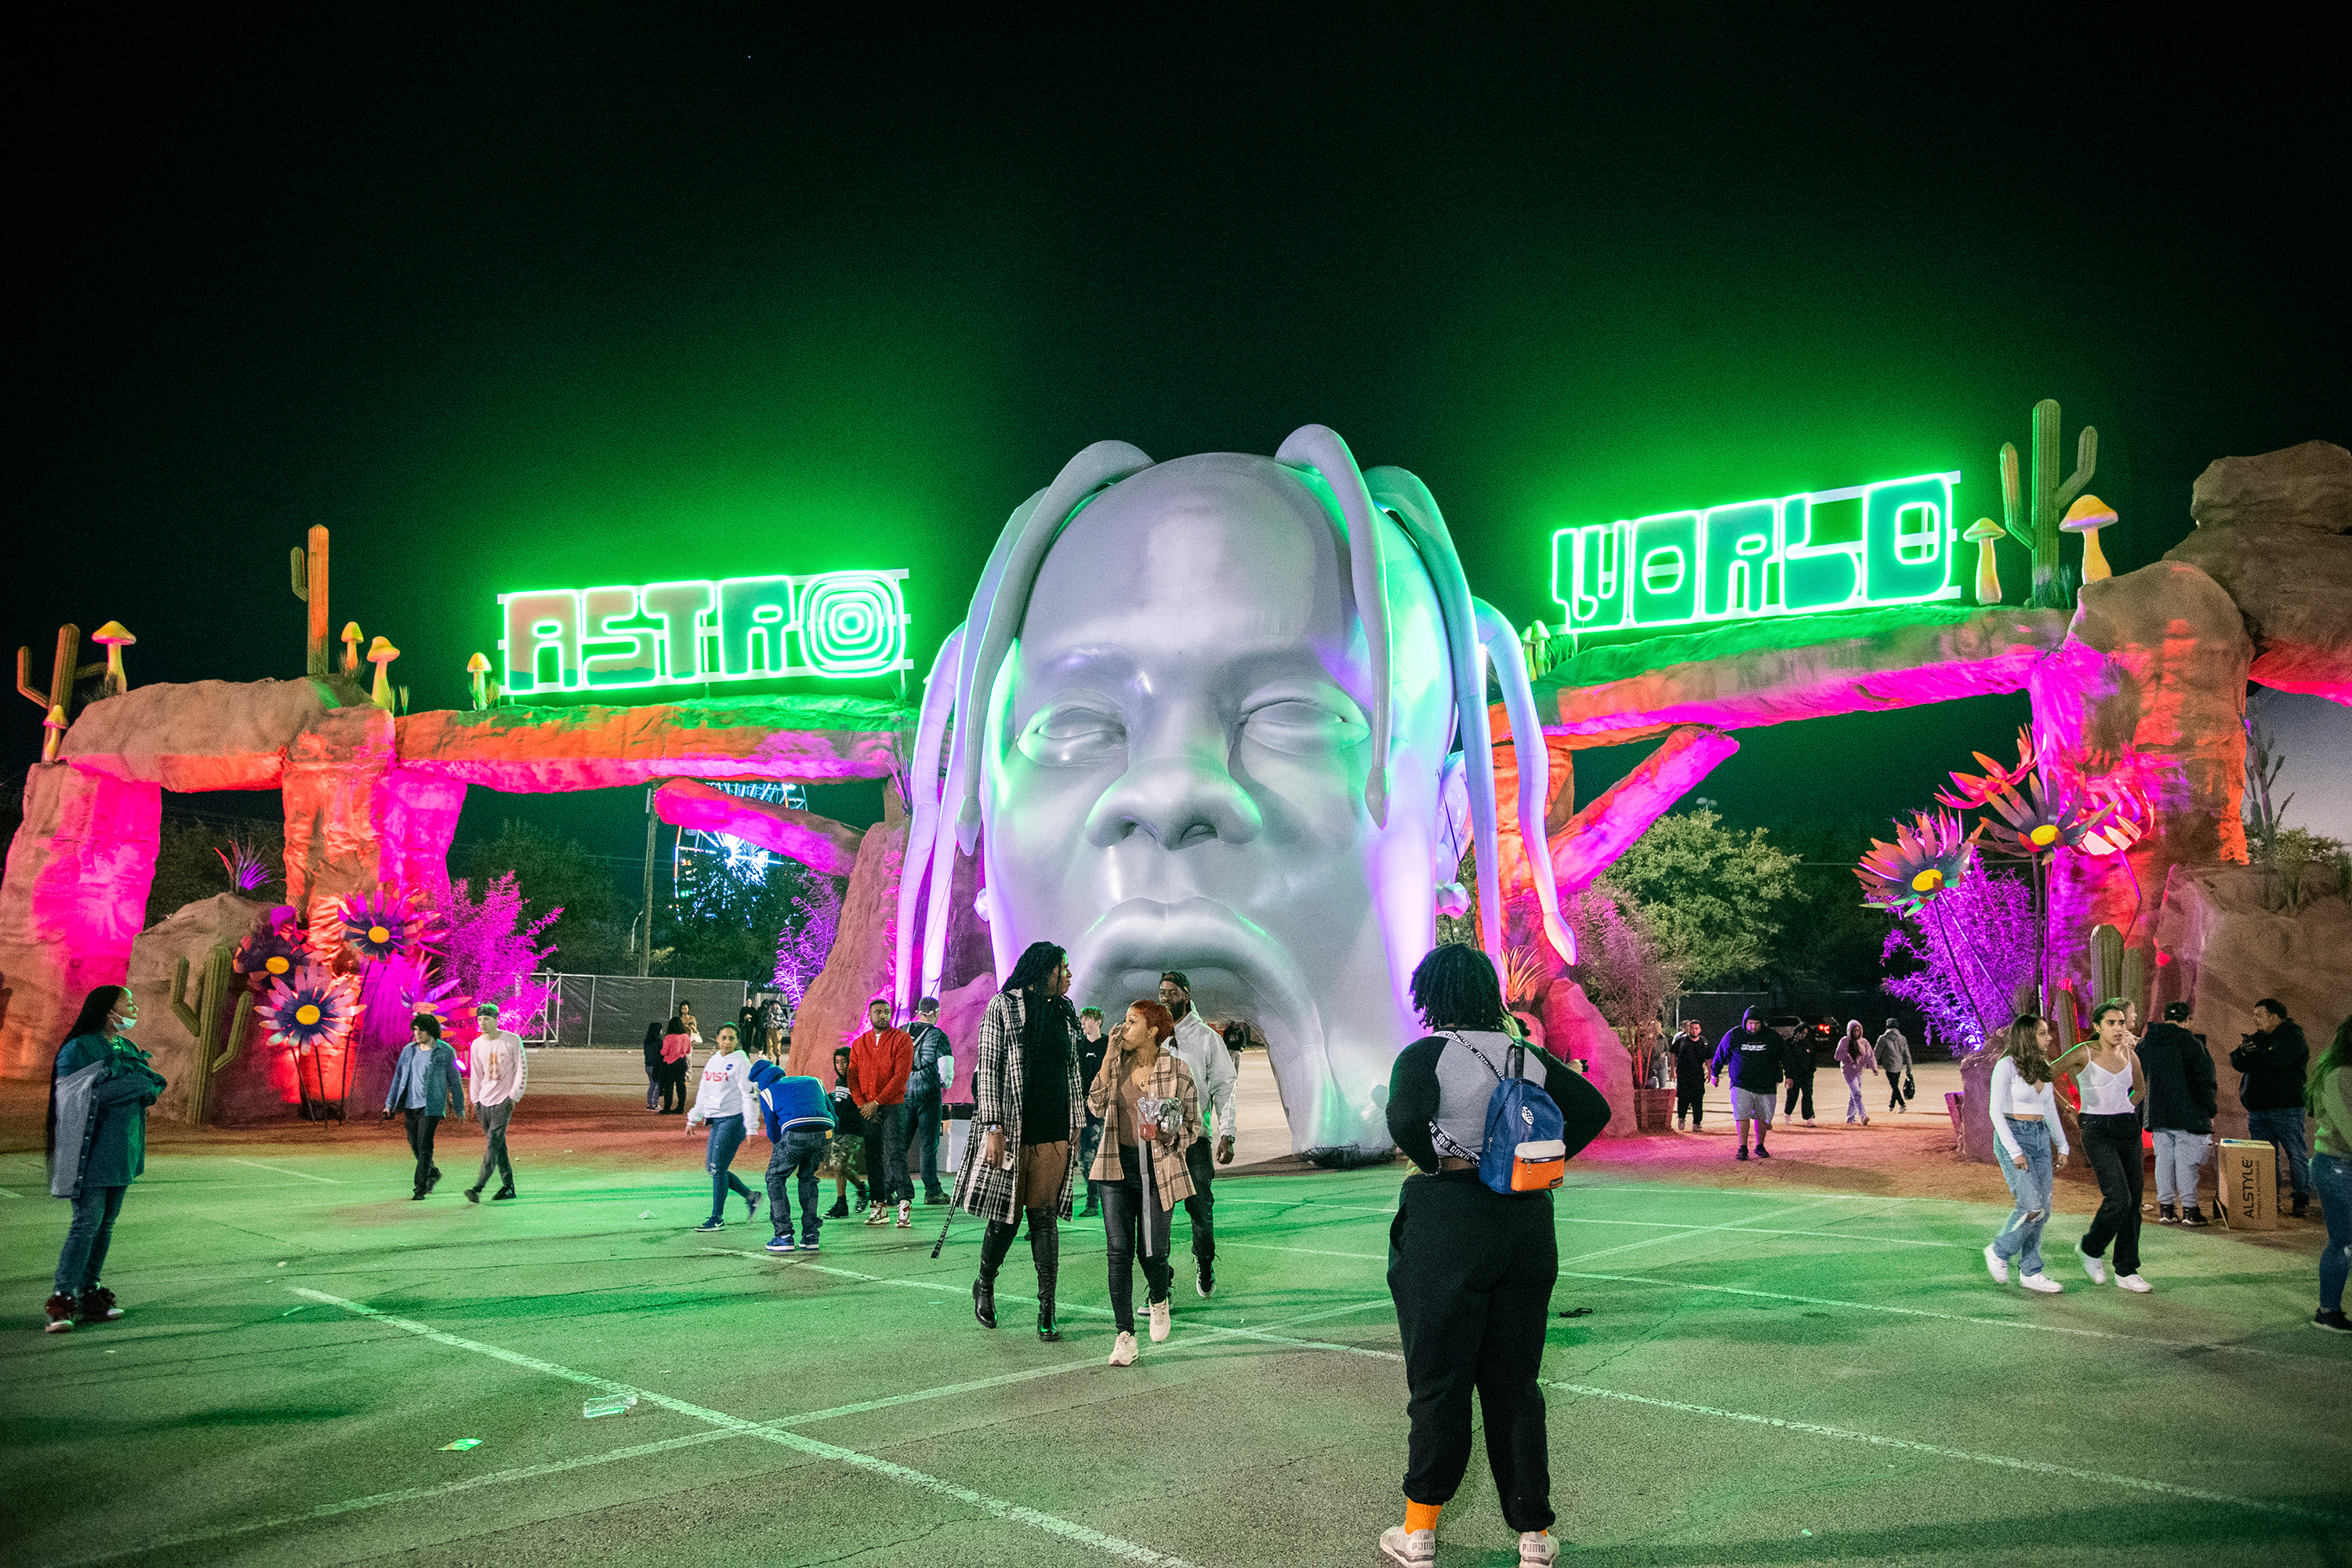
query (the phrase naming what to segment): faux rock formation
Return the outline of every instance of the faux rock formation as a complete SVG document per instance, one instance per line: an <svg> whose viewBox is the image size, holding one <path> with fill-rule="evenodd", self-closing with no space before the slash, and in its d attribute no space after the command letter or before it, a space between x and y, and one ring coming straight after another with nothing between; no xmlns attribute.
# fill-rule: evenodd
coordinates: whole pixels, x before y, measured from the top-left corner
<svg viewBox="0 0 2352 1568"><path fill-rule="evenodd" d="M2258 457L2221 458L2208 468L2192 487L2191 513L2198 526L2190 537L2167 553L2167 559L2197 566L2215 580L2237 605L2254 649L2250 679L2279 689L2310 692L2352 705L2352 452L2326 442L2315 441Z"/></svg>
<svg viewBox="0 0 2352 1568"><path fill-rule="evenodd" d="M1563 979L1554 981L1544 994L1542 1012L1546 1047L1555 1057L1585 1060L1587 1079L1604 1095L1611 1107L1611 1117L1602 1136L1631 1136L1637 1132L1632 1056L1614 1030L1575 982Z"/></svg>
<svg viewBox="0 0 2352 1568"><path fill-rule="evenodd" d="M1574 816L1565 829L1550 843L1555 882L1562 898L1590 885L1716 766L1739 750L1736 740L1705 726L1689 725L1673 730L1652 755Z"/></svg>
<svg viewBox="0 0 2352 1568"><path fill-rule="evenodd" d="M898 880L908 833L906 817L868 829L862 839L839 919L837 938L822 972L805 994L795 1016L790 1070L832 1082L832 1051L867 1028L866 1009L872 1000L888 997L895 948Z"/></svg>
<svg viewBox="0 0 2352 1568"><path fill-rule="evenodd" d="M175 1121L192 1121L192 1090L196 1080L196 1041L171 1004L176 964L184 959L189 965L188 993L193 993L215 947L226 946L232 951L271 906L228 891L185 905L138 937L130 957L126 982L139 1000L140 1022L133 1037L170 1083L153 1113ZM263 1030L250 1018L243 1039L237 1042L234 1057L211 1079L207 1121L216 1124L281 1119L286 1110L270 1080L268 1061L255 1052Z"/></svg>
<svg viewBox="0 0 2352 1568"><path fill-rule="evenodd" d="M851 876L864 832L807 810L738 795L695 780L672 780L655 791L654 806L661 820L684 828L729 835L785 856L829 877Z"/></svg>
<svg viewBox="0 0 2352 1568"><path fill-rule="evenodd" d="M61 759L87 772L159 785L180 793L278 788L289 745L332 706L325 683L305 680L210 681L148 685L89 705L78 716L63 744Z"/></svg>
<svg viewBox="0 0 2352 1568"><path fill-rule="evenodd" d="M152 879L160 830L160 789L154 784L131 783L61 763L33 764L26 773L23 821L9 848L5 883L0 883L0 967L13 992L0 1038L0 1068L12 1078L44 1075L84 996L95 986L123 983Z"/></svg>
<svg viewBox="0 0 2352 1568"><path fill-rule="evenodd" d="M2192 486L2190 514L2200 529L2284 525L2337 534L2352 532L2352 453L2332 443L2315 440L2256 457L2219 458L2211 462Z"/></svg>

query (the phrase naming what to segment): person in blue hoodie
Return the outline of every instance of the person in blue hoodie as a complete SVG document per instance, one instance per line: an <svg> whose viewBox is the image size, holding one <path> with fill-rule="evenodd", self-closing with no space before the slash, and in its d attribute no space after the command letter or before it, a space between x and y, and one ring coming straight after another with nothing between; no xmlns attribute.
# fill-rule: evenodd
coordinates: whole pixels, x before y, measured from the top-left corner
<svg viewBox="0 0 2352 1568"><path fill-rule="evenodd" d="M764 1176L774 1235L765 1250L776 1254L820 1250L819 1169L836 1125L828 1092L817 1078L787 1074L778 1063L765 1058L755 1044L749 1079L772 1151ZM796 1183L802 1215L800 1239L795 1245L788 1183Z"/></svg>

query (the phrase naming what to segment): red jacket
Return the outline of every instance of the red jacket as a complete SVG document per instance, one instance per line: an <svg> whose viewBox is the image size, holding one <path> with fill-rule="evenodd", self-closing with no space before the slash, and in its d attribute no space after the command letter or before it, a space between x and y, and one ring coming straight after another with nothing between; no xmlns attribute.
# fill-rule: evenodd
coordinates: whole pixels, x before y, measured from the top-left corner
<svg viewBox="0 0 2352 1568"><path fill-rule="evenodd" d="M856 1037L850 1046L849 1086L854 1102L861 1108L872 1102L886 1106L903 1104L913 1063L912 1037L905 1031L893 1027L877 1032L869 1030Z"/></svg>

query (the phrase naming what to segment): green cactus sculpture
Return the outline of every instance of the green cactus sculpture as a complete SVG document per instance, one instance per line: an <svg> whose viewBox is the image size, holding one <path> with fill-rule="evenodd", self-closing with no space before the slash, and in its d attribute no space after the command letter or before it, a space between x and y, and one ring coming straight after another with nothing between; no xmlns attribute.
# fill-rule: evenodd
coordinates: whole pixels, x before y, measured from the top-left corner
<svg viewBox="0 0 2352 1568"><path fill-rule="evenodd" d="M254 1008L254 993L239 983L233 970L233 950L226 943L213 946L192 1005L185 1000L190 965L185 955L176 961L171 999L174 1013L196 1041L189 1103L192 1124L205 1123L211 1078L235 1059ZM236 994L233 1010L225 1005L232 990Z"/></svg>
<svg viewBox="0 0 2352 1568"><path fill-rule="evenodd" d="M2142 1004L2143 1017L2151 1010L2145 1004L2148 994L2147 972L2148 949L2141 945L2127 949L2123 956L2121 970L2121 988L2116 993L2127 1002Z"/></svg>
<svg viewBox="0 0 2352 1568"><path fill-rule="evenodd" d="M2122 995L2124 952L2122 932L2111 925L2100 924L2091 932L2091 946L2096 967L2096 989L2095 1001L2102 1001Z"/></svg>
<svg viewBox="0 0 2352 1568"><path fill-rule="evenodd" d="M60 710L69 724L76 708L76 683L106 673L109 665L103 660L85 665L79 662L82 635L77 626L68 624L59 628L49 690L46 695L30 683L29 647L20 647L16 658L16 684L20 694L43 710L45 716Z"/></svg>
<svg viewBox="0 0 2352 1568"><path fill-rule="evenodd" d="M2057 479L2061 405L2047 398L2033 405L2032 491L2030 498L2021 490L2018 454L2013 443L2003 443L2000 456L2006 531L2032 553L2032 586L2029 607L2042 609L2072 609L2075 575L2062 564L2060 525L2068 506L2087 486L2095 469L2096 430L2087 425L2079 433L2076 468L2063 483Z"/></svg>
<svg viewBox="0 0 2352 1568"><path fill-rule="evenodd" d="M290 555L292 595L309 606L306 674L315 678L330 675L330 531L323 526L312 526L308 532L308 546L291 547Z"/></svg>

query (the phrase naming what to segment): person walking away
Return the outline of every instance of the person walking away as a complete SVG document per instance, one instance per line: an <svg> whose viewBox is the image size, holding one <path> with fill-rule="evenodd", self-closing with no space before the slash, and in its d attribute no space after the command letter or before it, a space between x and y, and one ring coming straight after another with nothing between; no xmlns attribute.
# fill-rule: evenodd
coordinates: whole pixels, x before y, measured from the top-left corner
<svg viewBox="0 0 2352 1568"><path fill-rule="evenodd" d="M1734 1117L1740 1139L1736 1159L1748 1160L1749 1124L1756 1124L1755 1145L1759 1159L1771 1157L1764 1141L1772 1121L1786 1040L1765 1027L1758 1008L1751 1006L1745 1010L1741 1022L1721 1038L1711 1065L1711 1077L1728 1070L1733 1079Z"/></svg>
<svg viewBox="0 0 2352 1568"><path fill-rule="evenodd" d="M906 1103L909 1139L908 1160L910 1174L919 1167L926 1206L943 1205L950 1200L939 1183L939 1150L944 1091L953 1072L953 1052L950 1039L938 1025L939 1002L935 997L924 996L916 1005L917 1022L910 1033L913 1064L908 1081ZM941 1060L946 1062L945 1076L941 1073Z"/></svg>
<svg viewBox="0 0 2352 1568"><path fill-rule="evenodd" d="M1082 1037L1078 1047L1081 1082L1091 1087L1100 1068L1105 1053L1106 1043L1101 1008L1089 1006L1079 1010L1078 1016ZM1089 1109L1086 1111L1076 1163L1081 1173L1090 1173L1102 1133L1103 1121ZM1077 1217L1097 1217L1099 1213L1099 1195L1090 1175L1086 1176L1086 1201Z"/></svg>
<svg viewBox="0 0 2352 1568"><path fill-rule="evenodd" d="M664 1099L667 1066L662 1053L666 1026L658 1021L647 1025L642 1046L645 1070L647 1081L646 1109L649 1113L658 1112Z"/></svg>
<svg viewBox="0 0 2352 1568"><path fill-rule="evenodd" d="M856 1194L856 1207L862 1211L868 1202L864 1158L865 1123L849 1088L850 1048L843 1045L834 1052L835 1086L829 1095L836 1130L830 1143L826 1168L835 1181L836 1200L823 1217L844 1220L851 1212L846 1194L853 1188Z"/></svg>
<svg viewBox="0 0 2352 1568"><path fill-rule="evenodd" d="M1676 1090L1675 1129L1681 1131L1686 1112L1691 1131L1697 1131L1703 1121L1705 1091L1708 1078L1711 1049L1704 1037L1702 1025L1697 1018L1684 1019L1681 1030L1671 1045Z"/></svg>
<svg viewBox="0 0 2352 1568"><path fill-rule="evenodd" d="M1806 1126L1814 1125L1813 1080L1817 1067L1811 1027L1801 1017L1776 1022L1775 1031L1786 1041L1782 1066L1787 1079L1786 1099L1781 1111L1784 1116L1801 1114Z"/></svg>
<svg viewBox="0 0 2352 1568"><path fill-rule="evenodd" d="M692 1053L701 1046L702 1039L689 1005L681 1001L667 1027L662 1049L666 1070L662 1112L667 1114L685 1114L685 1079L690 1068Z"/></svg>
<svg viewBox="0 0 2352 1568"><path fill-rule="evenodd" d="M865 1162L873 1202L864 1223L871 1226L887 1223L895 1201L898 1229L911 1226L912 1187L906 1175L906 1087L912 1071L912 1037L891 1024L892 1004L878 997L868 1005L869 1029L851 1042L851 1089L866 1127Z"/></svg>
<svg viewBox="0 0 2352 1568"><path fill-rule="evenodd" d="M2311 1068L2306 1089L2306 1109L2317 1122L2317 1135L2310 1165L2311 1179L2320 1200L2327 1234L2319 1266L2320 1305L2313 1319L2314 1326L2337 1332L2352 1332L2343 1308L2343 1295L2352 1267L2352 1016L2340 1023L2330 1043Z"/></svg>
<svg viewBox="0 0 2352 1568"><path fill-rule="evenodd" d="M1086 1089L1079 1075L1081 1031L1066 995L1071 975L1064 948L1042 940L1024 948L1004 986L985 1006L977 1039L973 1085L975 1108L954 1194L955 1205L985 1221L972 1296L975 1319L988 1329L998 1326L992 1287L1024 1214L1037 1282L1037 1334L1044 1342L1060 1339L1055 1314L1059 1258L1058 1222L1070 1217L1076 1170L1070 1156L1082 1133Z"/></svg>
<svg viewBox="0 0 2352 1568"><path fill-rule="evenodd" d="M2202 1038L2184 1028L2192 1008L2184 1001L2168 1005L2161 1021L2150 1026L2137 1048L2147 1090L2145 1108L2154 1146L2158 1223L2201 1228L2208 1224L2199 1203L2202 1167L2210 1150L2213 1116L2217 1109L2217 1088L2212 1061Z"/></svg>
<svg viewBox="0 0 2352 1568"><path fill-rule="evenodd" d="M755 1055L748 1072L748 1082L772 1150L764 1178L773 1234L765 1249L772 1254L820 1251L819 1169L835 1132L835 1121L830 1094L814 1077L788 1074L779 1061ZM802 1221L797 1247L794 1238L792 1189L796 1186Z"/></svg>
<svg viewBox="0 0 2352 1568"><path fill-rule="evenodd" d="M478 1203L495 1169L501 1182L491 1201L513 1200L517 1195L506 1137L512 1113L526 1090L528 1071L527 1052L519 1037L500 1026L501 1009L496 1002L483 1002L476 1008L479 1032L470 1049L469 1091L486 1138L486 1147L476 1183L464 1192L468 1203Z"/></svg>
<svg viewBox="0 0 2352 1568"><path fill-rule="evenodd" d="M1845 1122L1869 1125L1869 1118L1859 1083L1860 1077L1866 1072L1875 1072L1875 1052L1858 1020L1850 1020L1844 1036L1834 1052L1848 1090Z"/></svg>
<svg viewBox="0 0 2352 1568"><path fill-rule="evenodd" d="M2252 1012L2255 1027L2231 1054L2231 1064L2242 1074L2240 1097L2248 1113L2249 1138L2270 1142L2278 1152L2279 1182L2291 1187L2293 1217L2306 1217L2310 1195L2310 1181L2304 1125L2306 1100L2305 1069L2309 1058L2308 1044L2301 1026L2287 1016L2284 1005L2273 997L2255 1002Z"/></svg>
<svg viewBox="0 0 2352 1568"><path fill-rule="evenodd" d="M442 1039L440 1019L429 1014L416 1014L412 1020L412 1038L396 1059L383 1113L388 1121L397 1110L403 1114L409 1142L415 1160L412 1201L422 1201L443 1174L434 1162L435 1135L444 1114L464 1115L466 1091L453 1048Z"/></svg>
<svg viewBox="0 0 2352 1568"><path fill-rule="evenodd" d="M1170 1048L1176 1023L1163 1003L1140 998L1129 1005L1087 1095L1087 1105L1105 1121L1106 1131L1091 1174L1103 1184L1108 1277L1116 1340L1108 1364L1130 1366L1139 1354L1132 1300L1133 1267L1139 1258L1145 1277L1150 1339L1162 1343L1171 1334L1172 1270L1170 1264L1173 1208L1189 1192L1191 1177L1186 1147L1201 1136L1202 1114L1197 1082L1181 1058Z"/></svg>
<svg viewBox="0 0 2352 1568"><path fill-rule="evenodd" d="M1904 1086L1913 1066L1913 1058L1907 1039L1899 1029L1896 1019L1888 1017L1885 1030L1875 1043L1876 1066L1886 1077L1890 1092L1890 1112L1899 1112L1906 1108L1907 1099Z"/></svg>
<svg viewBox="0 0 2352 1568"><path fill-rule="evenodd" d="M1538 1380L1558 1259L1550 1191L1498 1194L1480 1179L1490 1101L1510 1066L1513 1047L1493 965L1474 948L1445 944L1431 951L1411 977L1411 995L1429 1034L1404 1048L1393 1067L1385 1113L1391 1136L1417 1169L1403 1182L1391 1230L1387 1277L1398 1314L1410 1398L1404 1523L1383 1531L1380 1547L1390 1563L1419 1566L1434 1561L1434 1531L1441 1509L1455 1495L1472 1453L1472 1393L1483 1412L1487 1455L1506 1522L1519 1534L1519 1563L1541 1566L1554 1562L1545 1406ZM1540 1082L1561 1113L1564 1152L1572 1158L1606 1126L1608 1101L1581 1076L1539 1047L1527 1047L1520 1060L1521 1076Z"/></svg>
<svg viewBox="0 0 2352 1568"><path fill-rule="evenodd" d="M792 1022L791 1013L778 992L772 990L765 994L760 1007L761 1023L766 1037L767 1053L772 1061L781 1064L786 1058L784 1047Z"/></svg>
<svg viewBox="0 0 2352 1568"><path fill-rule="evenodd" d="M2087 1233L2077 1245L2078 1260L2094 1284L2105 1283L2108 1269L2103 1256L2112 1240L2116 1284L2133 1293L2147 1293L2151 1288L2140 1273L2138 1249L2144 1176L2141 1133L2147 1086L2139 1058L2133 1050L2126 1007L2119 998L2099 1004L2093 1015L2094 1035L2073 1074L2080 1106L2080 1131L2086 1156L2099 1183L2103 1202Z"/></svg>
<svg viewBox="0 0 2352 1568"><path fill-rule="evenodd" d="M146 1110L168 1086L143 1052L123 1037L139 1023L135 997L128 986L102 985L89 992L53 1060L46 1137L50 1194L71 1200L71 1215L45 1310L47 1333L70 1332L76 1323L95 1324L119 1320L124 1313L100 1280L113 1229L130 1184L142 1173Z"/></svg>
<svg viewBox="0 0 2352 1568"><path fill-rule="evenodd" d="M719 1026L714 1051L705 1063L693 1108L688 1113L686 1126L688 1135L707 1122L706 1169L711 1178L711 1215L696 1230L708 1233L723 1228L725 1200L730 1190L747 1203L747 1221L755 1218L761 1197L730 1172L731 1162L741 1144L756 1126L757 1112L750 1091L748 1058L740 1050L739 1026L730 1023Z"/></svg>
<svg viewBox="0 0 2352 1568"><path fill-rule="evenodd" d="M2053 1035L2046 1019L2022 1014L2011 1027L1991 1077L1988 1101L2000 1148L2001 1172L2014 1196L2014 1210L1983 1254L1995 1283L2007 1284L2011 1258L2019 1262L2022 1287L2040 1293L2058 1294L2063 1288L2045 1276L2039 1245L2051 1211L2055 1170L2064 1167L2069 1150L2058 1112L2048 1054Z"/></svg>
<svg viewBox="0 0 2352 1568"><path fill-rule="evenodd" d="M1185 1145L1192 1191L1183 1200L1191 1231L1197 1295L1208 1299L1214 1291L1213 1163L1232 1163L1237 1131L1238 1069L1219 1032L1207 1026L1192 1005L1189 977L1181 972L1169 970L1160 976L1160 999L1176 1023L1169 1047L1183 1061L1205 1100L1215 1140L1213 1163L1211 1144L1199 1137Z"/></svg>

